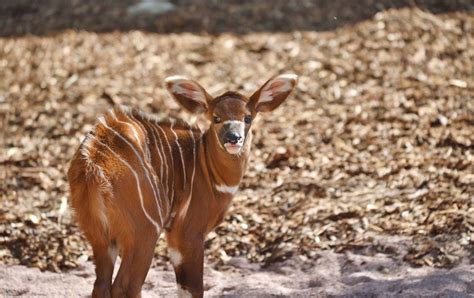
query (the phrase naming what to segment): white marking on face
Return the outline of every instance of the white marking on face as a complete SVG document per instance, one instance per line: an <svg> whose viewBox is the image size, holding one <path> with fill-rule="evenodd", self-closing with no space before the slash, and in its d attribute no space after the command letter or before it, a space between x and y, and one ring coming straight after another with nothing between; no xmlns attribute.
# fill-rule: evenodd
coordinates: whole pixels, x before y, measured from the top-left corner
<svg viewBox="0 0 474 298"><path fill-rule="evenodd" d="M233 124L233 123L241 125L245 125L243 121L237 120L227 120L222 123L227 124Z"/></svg>
<svg viewBox="0 0 474 298"><path fill-rule="evenodd" d="M178 288L177 293L178 298L191 298L192 296L192 294L188 291L182 288L181 285L178 284Z"/></svg>
<svg viewBox="0 0 474 298"><path fill-rule="evenodd" d="M243 147L243 145L245 141L245 124L243 121L235 120L228 120L223 122L224 125L232 125L233 128L237 127L237 130L234 132L237 132L241 137L237 144L225 143L224 142L224 146L227 152L235 155L240 153Z"/></svg>
<svg viewBox="0 0 474 298"><path fill-rule="evenodd" d="M262 90L258 102L261 103L272 101L276 95L287 92L292 90L293 88L291 81L295 81L298 77L294 74L283 74L268 82ZM271 86L276 83L282 84L281 86L273 87Z"/></svg>
<svg viewBox="0 0 474 298"><path fill-rule="evenodd" d="M236 145L232 145L228 143L227 143L224 145L227 152L231 154L236 155L240 153L242 149L242 146L237 144Z"/></svg>
<svg viewBox="0 0 474 298"><path fill-rule="evenodd" d="M174 267L175 265L175 267L180 265L182 261L182 256L180 252L178 250L171 247L169 247L168 250L168 255L171 262Z"/></svg>
<svg viewBox="0 0 474 298"><path fill-rule="evenodd" d="M237 192L239 185L232 186L228 186L228 185L223 184L221 185L216 185L215 188L220 192L224 193L235 194Z"/></svg>

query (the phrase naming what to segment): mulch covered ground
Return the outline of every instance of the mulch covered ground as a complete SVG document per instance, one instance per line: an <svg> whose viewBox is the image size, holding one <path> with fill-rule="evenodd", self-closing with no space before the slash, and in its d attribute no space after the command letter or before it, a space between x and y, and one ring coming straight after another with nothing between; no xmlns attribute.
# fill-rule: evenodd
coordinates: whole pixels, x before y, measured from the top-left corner
<svg viewBox="0 0 474 298"><path fill-rule="evenodd" d="M186 6L190 1L180 1L175 11L166 16L171 24L183 22L178 34L161 34L143 31L119 31L104 33L71 30L55 32L69 27L109 32L115 19L103 26L82 25L79 10L76 23L42 23L48 3L31 13L11 13L3 22L0 44L0 109L3 153L0 157L1 200L0 211L0 261L9 264L20 264L56 271L74 268L90 256L90 250L67 209L68 187L65 179L69 161L85 133L89 131L97 115L114 104L126 104L139 107L148 112L170 114L190 119L162 90L162 81L168 75L179 74L195 78L215 96L230 88L249 94L274 73L293 72L300 76L298 91L278 111L262 117L254 126L255 135L252 159L241 188L223 224L208 236L206 255L214 265L223 265L233 256L245 256L252 261L270 264L297 254L302 259L315 257L319 250L350 251L368 255L381 252L402 258L413 266L453 267L473 252L474 212L474 17L470 1L448 1L443 5L420 1L420 7L402 7L403 1L384 1L398 8L383 10L371 1L363 1L367 9L355 9L339 27L311 17L315 14L337 16L339 1L319 7L310 1L306 10L297 5L293 12L283 4L252 31L252 21L245 30L233 30L232 21L237 15L242 23L257 18L255 10L231 0L228 6L214 2L216 14L206 26L189 29L185 11L192 8L203 14L207 11L198 4ZM141 19L118 30L145 29L158 32L170 32L166 21ZM402 252L380 240L386 235L408 237L409 250ZM166 260L165 243L161 239L156 250L158 264ZM4 1L2 11L15 11L14 1ZM52 17L57 10L59 21L64 19L55 6L51 6ZM262 3L257 11L264 16L267 11ZM41 35L23 35L26 31ZM30 23L21 23L30 16Z"/></svg>

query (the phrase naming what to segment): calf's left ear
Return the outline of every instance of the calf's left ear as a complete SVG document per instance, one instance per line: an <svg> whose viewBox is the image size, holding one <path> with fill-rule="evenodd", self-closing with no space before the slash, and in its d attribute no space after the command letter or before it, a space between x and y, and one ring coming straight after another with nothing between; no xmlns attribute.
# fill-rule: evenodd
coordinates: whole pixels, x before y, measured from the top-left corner
<svg viewBox="0 0 474 298"><path fill-rule="evenodd" d="M258 112L267 112L272 111L282 104L285 99L291 94L295 87L297 83L297 75L293 74L281 74L270 79L257 90L250 98L249 102L249 106L254 109Z"/></svg>

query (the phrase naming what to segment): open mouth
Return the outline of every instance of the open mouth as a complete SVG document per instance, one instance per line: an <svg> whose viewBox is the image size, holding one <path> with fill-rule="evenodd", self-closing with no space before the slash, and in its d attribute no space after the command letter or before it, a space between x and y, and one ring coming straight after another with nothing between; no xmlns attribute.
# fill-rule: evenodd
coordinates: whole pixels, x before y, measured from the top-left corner
<svg viewBox="0 0 474 298"><path fill-rule="evenodd" d="M231 154L237 154L241 151L242 147L242 144L237 144L225 143L224 146L227 152Z"/></svg>

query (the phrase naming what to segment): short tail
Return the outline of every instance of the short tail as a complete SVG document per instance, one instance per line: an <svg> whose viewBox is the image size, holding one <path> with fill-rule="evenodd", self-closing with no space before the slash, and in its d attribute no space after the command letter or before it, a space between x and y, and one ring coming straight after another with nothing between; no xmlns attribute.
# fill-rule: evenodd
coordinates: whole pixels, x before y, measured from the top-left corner
<svg viewBox="0 0 474 298"><path fill-rule="evenodd" d="M86 237L93 246L102 246L107 247L109 242L109 227L105 204L105 197L106 193L104 187L105 181L102 181L103 177L91 168L87 160L86 161L79 150L71 162L68 174L68 179L70 187L70 204L74 211L77 220Z"/></svg>

